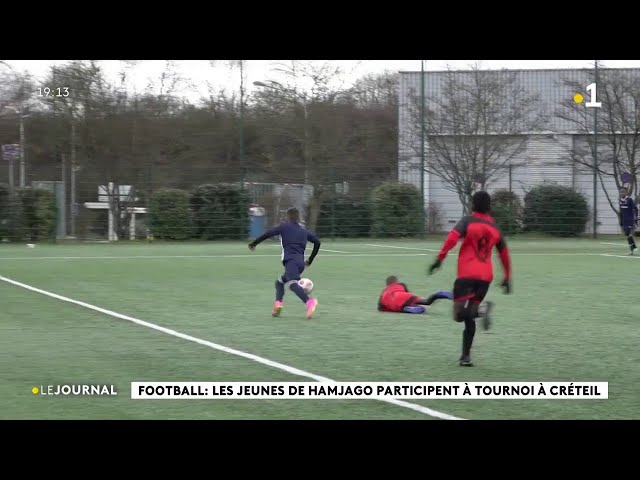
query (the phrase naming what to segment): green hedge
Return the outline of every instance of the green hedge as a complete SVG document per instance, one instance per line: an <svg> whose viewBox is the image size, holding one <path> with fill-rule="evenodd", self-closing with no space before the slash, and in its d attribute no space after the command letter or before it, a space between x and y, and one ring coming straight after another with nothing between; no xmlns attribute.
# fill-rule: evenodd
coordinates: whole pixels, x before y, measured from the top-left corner
<svg viewBox="0 0 640 480"><path fill-rule="evenodd" d="M514 193L507 190L497 190L492 195L492 208L491 214L498 226L505 235L512 235L517 233L522 229L523 215L523 207L520 198Z"/></svg>
<svg viewBox="0 0 640 480"><path fill-rule="evenodd" d="M149 223L151 232L155 238L174 240L183 240L191 238L193 234L193 224L192 213L190 207L190 194L186 191L175 189L162 189L153 193L150 200Z"/></svg>
<svg viewBox="0 0 640 480"><path fill-rule="evenodd" d="M12 240L17 241L25 240L36 241L55 240L57 223L57 212L56 197L54 193L43 189L36 189L29 187L15 189L17 190L11 201L10 230L9 235Z"/></svg>
<svg viewBox="0 0 640 480"><path fill-rule="evenodd" d="M195 188L191 198L191 205L194 213L196 236L204 240L219 239L246 239L248 235L249 223L248 208L250 201L248 192L235 185L217 184L206 184Z"/></svg>
<svg viewBox="0 0 640 480"><path fill-rule="evenodd" d="M525 195L524 229L529 232L540 232L563 237L576 236L585 232L589 216L588 204L584 196L572 188L556 185L542 185L535 187Z"/></svg>
<svg viewBox="0 0 640 480"><path fill-rule="evenodd" d="M33 203L32 195L26 192L22 192L18 189L12 194L7 184L0 184L0 240L8 240L12 242L19 242L27 240L31 240L32 236L27 223L27 217L25 213L25 203ZM31 225L36 227L37 234L37 219L34 218L33 204L30 209ZM54 231L55 229L55 216L54 218ZM38 239L36 234L34 239Z"/></svg>
<svg viewBox="0 0 640 480"><path fill-rule="evenodd" d="M422 223L423 213L422 199L419 191L414 185L405 183L385 183L375 188L370 195L371 235L375 237L412 237L423 233L424 228Z"/></svg>
<svg viewBox="0 0 640 480"><path fill-rule="evenodd" d="M328 200L323 203L318 220L316 231L320 237L328 237L355 238L368 236L371 228L371 219L368 206L348 198L341 197L334 200Z"/></svg>

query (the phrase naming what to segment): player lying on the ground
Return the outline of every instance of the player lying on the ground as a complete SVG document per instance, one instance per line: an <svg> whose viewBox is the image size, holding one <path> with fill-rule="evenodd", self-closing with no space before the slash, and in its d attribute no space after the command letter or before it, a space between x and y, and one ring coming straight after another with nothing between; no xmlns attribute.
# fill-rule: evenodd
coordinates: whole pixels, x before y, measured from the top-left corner
<svg viewBox="0 0 640 480"><path fill-rule="evenodd" d="M637 226L638 213L636 204L630 196L628 196L628 192L626 188L620 188L620 226L622 227L624 234L627 238L630 250L630 255L634 255L634 250L637 249L633 236L633 234Z"/></svg>
<svg viewBox="0 0 640 480"><path fill-rule="evenodd" d="M384 312L407 313L424 313L426 310L425 306L429 306L438 299L446 299L453 300L453 295L449 292L437 292L427 298L423 298L411 293L406 284L400 282L396 276L389 276L386 280L386 286L379 297L378 304L378 311Z"/></svg>
<svg viewBox="0 0 640 480"><path fill-rule="evenodd" d="M273 317L279 316L283 308L283 301L286 285L307 306L307 319L311 319L318 303L317 299L310 297L298 283L305 268L311 265L319 251L321 243L319 239L300 224L300 215L298 209L292 207L287 210L287 220L279 225L269 230L249 244L249 249L254 250L258 244L271 237L280 235L282 248L281 257L284 273L275 281L276 298L272 312ZM314 247L305 263L304 256L307 242L313 243Z"/></svg>

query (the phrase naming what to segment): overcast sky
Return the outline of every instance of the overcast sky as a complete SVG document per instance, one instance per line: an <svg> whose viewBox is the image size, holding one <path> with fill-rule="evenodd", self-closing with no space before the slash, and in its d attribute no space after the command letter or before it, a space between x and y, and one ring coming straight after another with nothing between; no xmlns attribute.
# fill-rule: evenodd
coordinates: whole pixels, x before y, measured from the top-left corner
<svg viewBox="0 0 640 480"><path fill-rule="evenodd" d="M193 89L184 89L181 93L193 101L207 95L207 81L217 90L222 89L238 91L240 82L239 71L228 68L228 61L220 60L213 67L210 60L178 60L172 62L173 68L183 77L190 80ZM570 68L593 68L593 60L425 60L426 70L467 69L471 65L479 63L483 69L547 69ZM323 61L314 62L330 62L340 67L343 72L342 79L345 87L365 74L388 71L419 71L421 67L421 60L331 60ZM155 83L166 68L167 60L142 60L128 70L132 86L138 91L144 90L152 79ZM281 80L281 76L273 70L276 62L289 62L289 60L274 61L264 60L245 60L245 76L248 92L257 87L252 86L254 81ZM67 63L67 60L9 60L5 62L19 72L28 72L34 76L36 82L41 81L49 71L51 66ZM98 61L108 78L115 81L124 65L123 61L115 60ZM601 65L612 68L640 68L640 60L601 60Z"/></svg>

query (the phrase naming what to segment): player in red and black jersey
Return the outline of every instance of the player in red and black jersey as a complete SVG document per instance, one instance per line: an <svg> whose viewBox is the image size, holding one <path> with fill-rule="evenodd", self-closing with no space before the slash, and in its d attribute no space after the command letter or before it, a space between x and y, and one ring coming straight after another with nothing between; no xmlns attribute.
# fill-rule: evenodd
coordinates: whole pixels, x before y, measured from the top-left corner
<svg viewBox="0 0 640 480"><path fill-rule="evenodd" d="M511 293L511 263L509 250L501 233L489 213L491 208L491 197L487 192L481 191L474 194L472 201L472 215L463 217L448 235L435 261L429 268L429 275L439 269L450 250L462 239L462 243L458 256L457 274L453 290L453 318L458 322L464 322L462 354L460 358L460 366L473 366L470 355L471 348L476 329L476 319L480 317L478 309L486 295L493 279L492 251L495 246L499 253L504 272L504 278L501 286L506 294ZM490 327L487 322L485 328Z"/></svg>
<svg viewBox="0 0 640 480"><path fill-rule="evenodd" d="M413 313L417 314L426 312L425 306L429 306L438 299L446 299L453 300L453 295L449 292L437 292L431 295L427 298L423 298L411 292L405 283L400 282L396 276L389 276L386 280L386 285L378 300L378 311L384 312L405 313Z"/></svg>

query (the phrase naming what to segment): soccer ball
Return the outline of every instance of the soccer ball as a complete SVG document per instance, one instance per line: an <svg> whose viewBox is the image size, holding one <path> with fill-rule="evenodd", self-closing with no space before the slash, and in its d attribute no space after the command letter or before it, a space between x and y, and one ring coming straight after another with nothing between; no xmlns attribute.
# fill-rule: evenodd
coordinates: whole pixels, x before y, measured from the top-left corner
<svg viewBox="0 0 640 480"><path fill-rule="evenodd" d="M312 281L307 278L303 278L298 281L299 285L303 288L306 293L309 294L313 291L314 285Z"/></svg>

